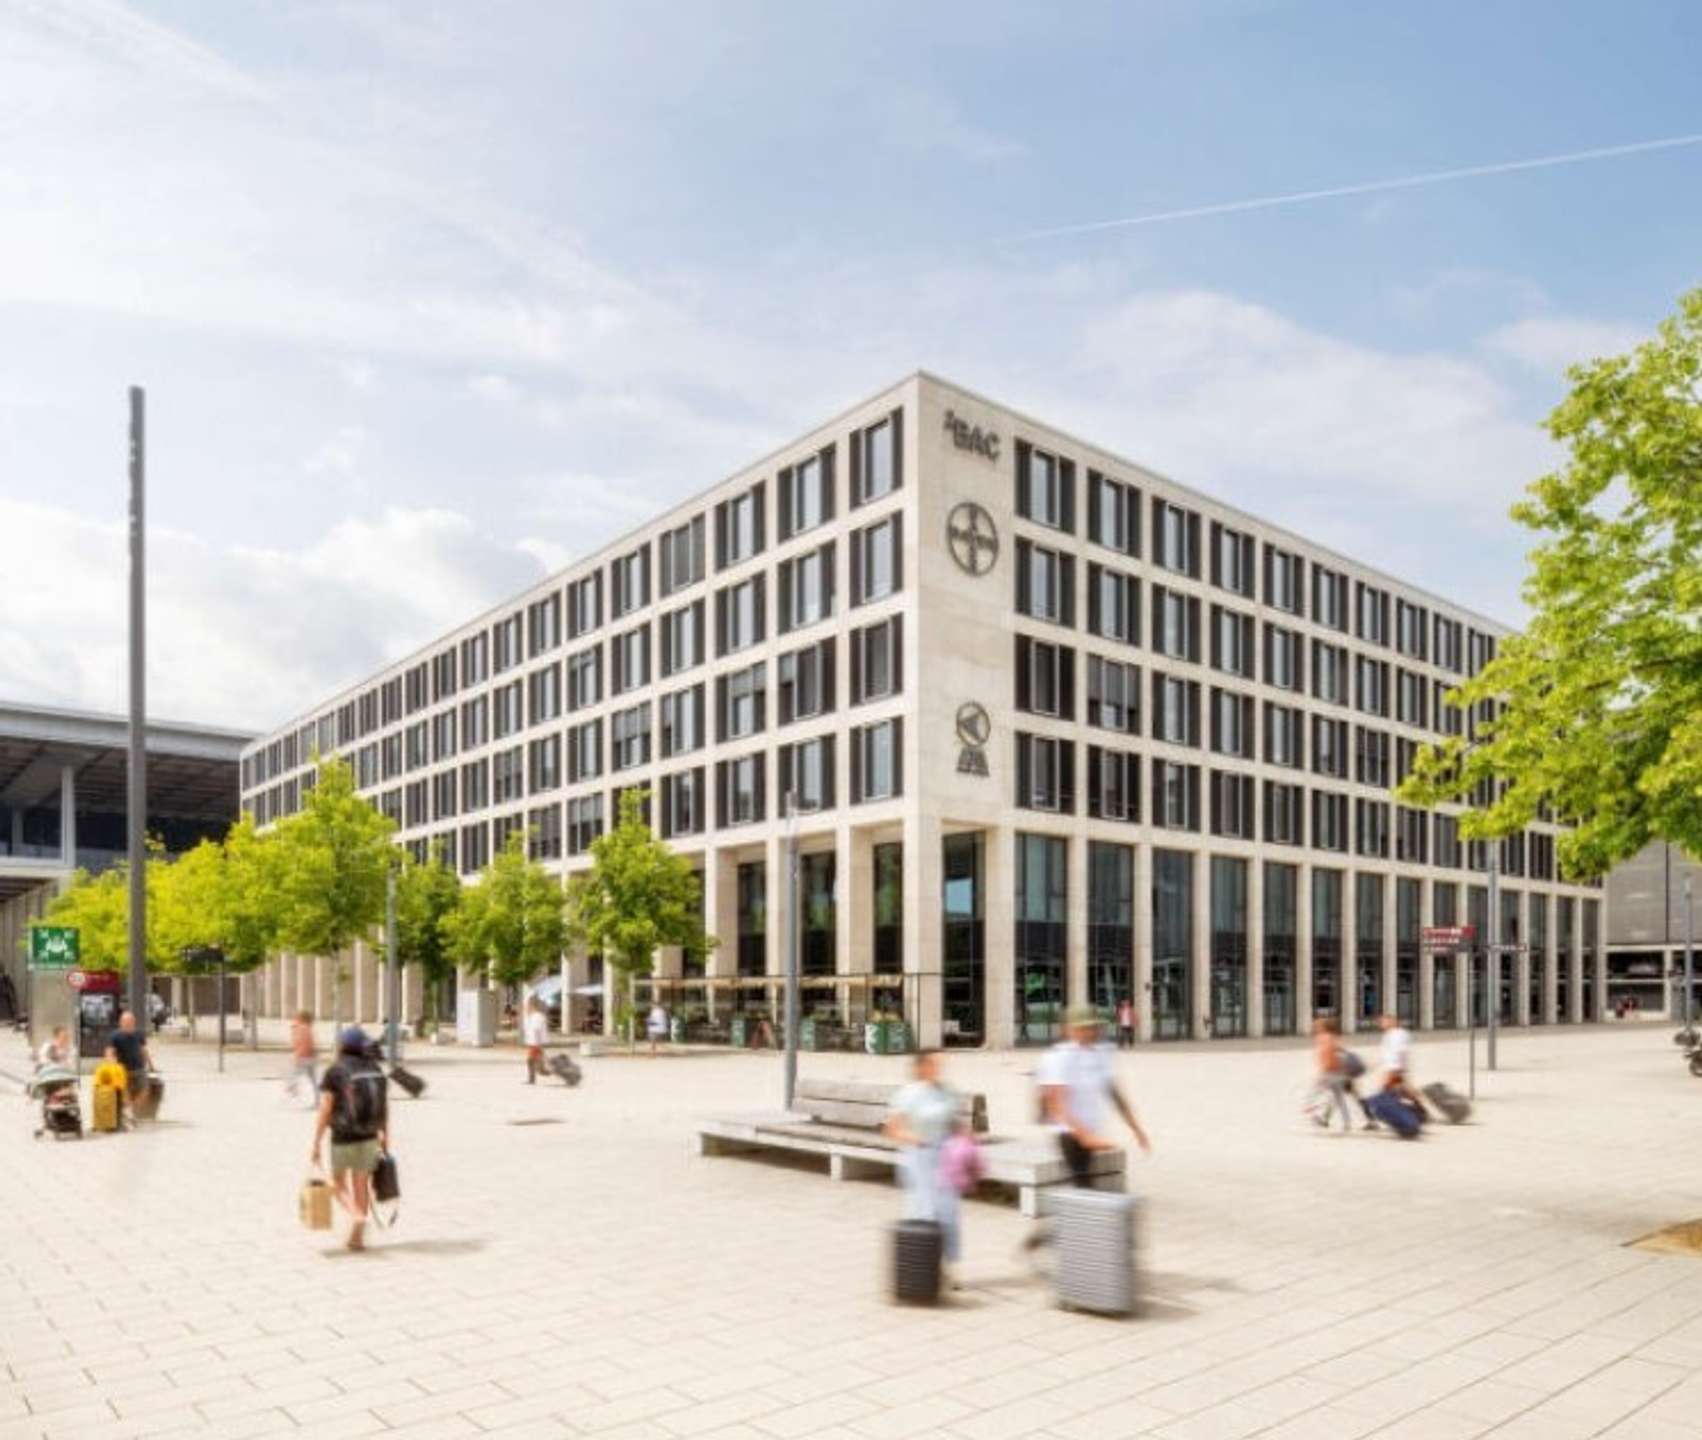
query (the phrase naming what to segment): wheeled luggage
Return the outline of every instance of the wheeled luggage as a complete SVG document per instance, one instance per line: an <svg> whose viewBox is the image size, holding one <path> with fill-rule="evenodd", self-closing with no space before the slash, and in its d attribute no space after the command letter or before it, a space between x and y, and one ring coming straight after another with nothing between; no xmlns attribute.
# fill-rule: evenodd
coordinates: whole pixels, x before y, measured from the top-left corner
<svg viewBox="0 0 1702 1440"><path fill-rule="evenodd" d="M164 1085L163 1080L157 1072L149 1071L145 1079L133 1101L133 1108L136 1118L142 1120L153 1120L157 1117L163 1097Z"/></svg>
<svg viewBox="0 0 1702 1440"><path fill-rule="evenodd" d="M1108 1315L1130 1315L1136 1307L1135 1244L1136 1199L1126 1194L1074 1188L1050 1190L1046 1198L1055 1249L1055 1298L1060 1306Z"/></svg>
<svg viewBox="0 0 1702 1440"><path fill-rule="evenodd" d="M557 1053L551 1057L547 1063L548 1069L570 1087L579 1085L582 1077L581 1069L566 1053Z"/></svg>
<svg viewBox="0 0 1702 1440"><path fill-rule="evenodd" d="M91 1130L101 1133L115 1132L119 1129L120 1101L118 1088L110 1085L94 1086L91 1123Z"/></svg>
<svg viewBox="0 0 1702 1440"><path fill-rule="evenodd" d="M1386 1126L1402 1139L1418 1138L1423 1120L1413 1105L1393 1091L1383 1090L1369 1098L1366 1103L1367 1113L1378 1123Z"/></svg>
<svg viewBox="0 0 1702 1440"><path fill-rule="evenodd" d="M1468 1099L1440 1081L1422 1087L1423 1097L1451 1124L1462 1124L1469 1119L1472 1107Z"/></svg>
<svg viewBox="0 0 1702 1440"><path fill-rule="evenodd" d="M406 1070L399 1064L391 1067L388 1078L393 1081L411 1098L419 1098L426 1088L426 1083L424 1079Z"/></svg>
<svg viewBox="0 0 1702 1440"><path fill-rule="evenodd" d="M941 1287L941 1270L943 1251L943 1231L936 1222L921 1220L904 1220L896 1223L892 1230L892 1293L894 1301L911 1304L932 1304L937 1302Z"/></svg>

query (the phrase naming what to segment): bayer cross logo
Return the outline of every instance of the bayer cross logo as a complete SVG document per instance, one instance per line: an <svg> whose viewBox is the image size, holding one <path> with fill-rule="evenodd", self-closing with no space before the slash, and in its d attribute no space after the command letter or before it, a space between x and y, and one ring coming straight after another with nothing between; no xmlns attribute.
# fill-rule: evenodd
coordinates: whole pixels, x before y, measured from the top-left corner
<svg viewBox="0 0 1702 1440"><path fill-rule="evenodd" d="M984 748L990 735L990 719L986 710L979 702L969 701L960 705L956 714L955 727L961 746L957 769L959 773L987 776L989 772Z"/></svg>
<svg viewBox="0 0 1702 1440"><path fill-rule="evenodd" d="M950 552L958 566L968 574L979 576L989 572L997 558L999 545L997 533L992 517L981 505L972 501L962 501L954 507L948 517L947 533Z"/></svg>

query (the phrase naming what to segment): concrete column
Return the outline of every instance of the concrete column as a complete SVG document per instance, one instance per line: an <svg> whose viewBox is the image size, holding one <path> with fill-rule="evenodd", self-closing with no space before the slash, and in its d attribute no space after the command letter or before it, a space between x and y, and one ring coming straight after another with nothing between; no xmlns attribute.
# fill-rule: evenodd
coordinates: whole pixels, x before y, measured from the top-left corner
<svg viewBox="0 0 1702 1440"><path fill-rule="evenodd" d="M854 828L847 822L841 822L835 830L837 910L835 972L841 975L864 975L873 971L874 927L874 878L873 843L868 830Z"/></svg>
<svg viewBox="0 0 1702 1440"><path fill-rule="evenodd" d="M367 982L367 945L362 939L353 943L349 967L352 996L352 1014L355 1024L365 1024L367 1019L366 1007L370 999L370 988Z"/></svg>
<svg viewBox="0 0 1702 1440"><path fill-rule="evenodd" d="M1472 1018L1472 987L1473 959L1471 949L1454 953L1453 960L1456 966L1456 1027L1463 1030L1470 1026Z"/></svg>
<svg viewBox="0 0 1702 1440"><path fill-rule="evenodd" d="M903 821L904 874L902 955L907 988L905 1010L914 1020L919 1045L938 1046L942 1039L943 999L941 980L943 864L942 833L938 820L908 808ZM996 933L992 921L996 855L993 831L983 834L984 929L986 950L984 978L989 1043L998 1047L1010 1044L1010 1023L1007 1009L1002 1032L998 1027L996 956L1004 955L1008 966L1010 939L1009 914L1003 932ZM868 912L870 947L872 951L872 842L866 867L860 861L857 868Z"/></svg>
<svg viewBox="0 0 1702 1440"><path fill-rule="evenodd" d="M1530 953L1528 948L1511 956L1514 991L1514 1024L1528 1027L1530 1023L1529 991L1530 969ZM1529 891L1519 891L1516 910L1517 940L1528 946L1530 940L1529 911L1531 897Z"/></svg>
<svg viewBox="0 0 1702 1440"><path fill-rule="evenodd" d="M1143 844L1135 848L1133 901L1134 907L1134 940L1133 979L1137 1034L1141 1041L1150 1041L1153 1036L1153 879L1152 846Z"/></svg>
<svg viewBox="0 0 1702 1440"><path fill-rule="evenodd" d="M1420 880L1419 919L1421 931L1418 972L1418 1029L1425 1030L1435 1029L1434 998L1435 957L1422 943L1422 930L1431 923L1430 918L1433 914L1434 880L1426 877Z"/></svg>
<svg viewBox="0 0 1702 1440"><path fill-rule="evenodd" d="M1211 866L1209 853L1191 851L1192 897L1192 938L1190 967L1191 1009L1191 1033L1196 1038L1209 1038L1211 1031L1208 1020L1211 1003Z"/></svg>
<svg viewBox="0 0 1702 1440"><path fill-rule="evenodd" d="M1382 1011L1393 1014L1397 1011L1397 969L1398 901L1395 875L1391 872L1382 876L1383 919Z"/></svg>
<svg viewBox="0 0 1702 1440"><path fill-rule="evenodd" d="M1065 1006L1089 1003L1092 998L1087 984L1088 842L1085 836L1078 834L1066 839L1066 914L1069 918L1066 931Z"/></svg>
<svg viewBox="0 0 1702 1440"><path fill-rule="evenodd" d="M1015 1042L1014 965L1015 888L1015 829L1001 824L983 831L983 851L985 891L983 905L986 956L985 989L989 1046L1009 1049ZM915 864L906 867L915 874Z"/></svg>
<svg viewBox="0 0 1702 1440"><path fill-rule="evenodd" d="M1546 891L1535 897L1545 916L1543 957L1544 961L1542 1003L1544 1023L1555 1024L1560 1020L1557 1007L1558 981L1556 946L1556 917L1553 894Z"/></svg>
<svg viewBox="0 0 1702 1440"><path fill-rule="evenodd" d="M1247 861L1246 918L1247 962L1245 1003L1248 1036L1258 1037L1264 1035L1264 947L1265 927L1263 921L1264 861L1261 857Z"/></svg>
<svg viewBox="0 0 1702 1440"><path fill-rule="evenodd" d="M1357 874L1353 869L1344 867L1341 873L1341 960L1339 998L1339 1019L1343 1036L1352 1034L1358 1022L1357 945Z"/></svg>
<svg viewBox="0 0 1702 1440"><path fill-rule="evenodd" d="M796 917L792 912L791 883L786 868L786 844L782 834L774 834L765 843L767 919L765 974L774 977L783 977L786 969L788 927L796 925Z"/></svg>
<svg viewBox="0 0 1702 1440"><path fill-rule="evenodd" d="M61 856L63 864L68 868L74 868L76 864L77 837L75 772L72 766L64 765L61 769Z"/></svg>
<svg viewBox="0 0 1702 1440"><path fill-rule="evenodd" d="M1295 976L1296 993L1294 999L1297 1033L1304 1035L1310 1033L1314 1018L1313 997L1314 974L1313 957L1314 931L1312 909L1313 865L1303 860L1297 867L1298 872L1296 897Z"/></svg>

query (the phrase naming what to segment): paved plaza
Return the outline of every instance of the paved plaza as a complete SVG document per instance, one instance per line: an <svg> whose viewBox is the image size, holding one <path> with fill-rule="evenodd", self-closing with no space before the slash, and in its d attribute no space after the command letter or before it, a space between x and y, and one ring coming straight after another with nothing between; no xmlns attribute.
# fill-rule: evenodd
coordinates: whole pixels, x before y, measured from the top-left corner
<svg viewBox="0 0 1702 1440"><path fill-rule="evenodd" d="M233 1053L221 1079L206 1047L166 1044L166 1118L155 1130L70 1144L30 1143L33 1111L7 1086L0 1305L0 1440L156 1436L598 1436L605 1440L870 1440L1164 1437L1168 1440L1544 1437L1702 1436L1702 1260L1626 1248L1649 1230L1702 1215L1701 1082L1687 1075L1664 1027L1644 1025L1507 1035L1499 1074L1482 1077L1477 1123L1406 1144L1375 1135L1326 1136L1296 1115L1307 1055L1294 1046L1145 1049L1121 1062L1157 1147L1132 1173L1143 1207L1144 1315L1124 1322L1059 1312L1014 1254L1026 1224L1008 1205L970 1205L963 1291L937 1311L899 1310L885 1302L883 1232L899 1197L887 1184L838 1184L798 1167L690 1154L695 1114L773 1107L781 1080L775 1056L717 1055L588 1059L582 1088L523 1087L516 1054L413 1049L429 1096L397 1104L394 1128L406 1194L399 1226L358 1257L296 1226L293 1197L307 1158L310 1118L280 1098L281 1053ZM987 1093L995 1130L1020 1130L1032 1111L1031 1054L950 1056L949 1078ZM1419 1077L1464 1081L1464 1040L1421 1037ZM898 1079L903 1061L804 1056L805 1075ZM0 1070L23 1067L22 1040L5 1037Z"/></svg>

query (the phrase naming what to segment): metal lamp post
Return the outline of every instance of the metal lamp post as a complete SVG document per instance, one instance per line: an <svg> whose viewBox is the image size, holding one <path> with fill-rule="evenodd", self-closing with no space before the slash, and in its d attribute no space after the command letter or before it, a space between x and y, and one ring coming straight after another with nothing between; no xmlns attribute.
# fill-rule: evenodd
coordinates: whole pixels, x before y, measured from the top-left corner
<svg viewBox="0 0 1702 1440"><path fill-rule="evenodd" d="M783 1109L790 1111L794 1104L797 1081L797 1059L801 1018L798 891L797 799L795 790L788 790L785 796L787 827L785 843L786 869L786 991L784 1033Z"/></svg>

